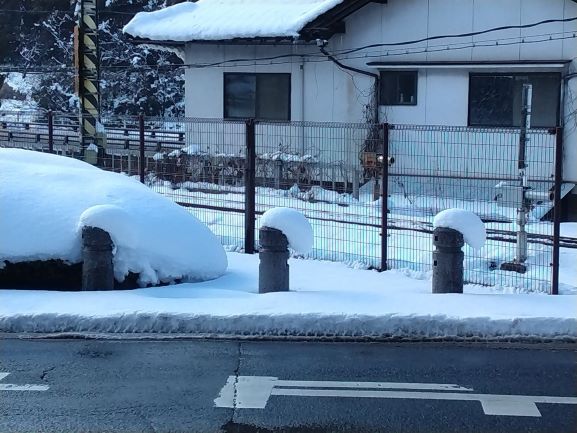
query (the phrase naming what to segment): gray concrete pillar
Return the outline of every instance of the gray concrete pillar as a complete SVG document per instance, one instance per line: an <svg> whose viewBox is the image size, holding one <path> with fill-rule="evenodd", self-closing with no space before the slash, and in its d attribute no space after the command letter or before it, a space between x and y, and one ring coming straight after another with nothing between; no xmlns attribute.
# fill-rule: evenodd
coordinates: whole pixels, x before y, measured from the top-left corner
<svg viewBox="0 0 577 433"><path fill-rule="evenodd" d="M463 279L464 269L463 264L464 258L464 254L461 249L464 244L463 235L459 231L448 228L439 227L434 229L433 236L433 243L436 248L433 252L433 270L432 293L463 293Z"/></svg>
<svg viewBox="0 0 577 433"><path fill-rule="evenodd" d="M113 256L112 254L113 246L112 241L108 232L96 227L84 227L82 231L82 239L83 243L82 256L83 260L82 273L82 291L109 290L114 290Z"/></svg>
<svg viewBox="0 0 577 433"><path fill-rule="evenodd" d="M283 175L283 164L282 160L276 160L274 163L275 171L274 178L275 184L275 189L280 189Z"/></svg>
<svg viewBox="0 0 577 433"><path fill-rule="evenodd" d="M354 167L353 171L352 188L352 192L353 198L354 198L358 200L359 199L360 175L360 170Z"/></svg>
<svg viewBox="0 0 577 433"><path fill-rule="evenodd" d="M288 260L289 256L288 245L288 241L285 235L279 230L267 227L262 227L259 231L259 239L260 247L259 256L260 260L259 269L259 293L278 292L289 291L289 269Z"/></svg>

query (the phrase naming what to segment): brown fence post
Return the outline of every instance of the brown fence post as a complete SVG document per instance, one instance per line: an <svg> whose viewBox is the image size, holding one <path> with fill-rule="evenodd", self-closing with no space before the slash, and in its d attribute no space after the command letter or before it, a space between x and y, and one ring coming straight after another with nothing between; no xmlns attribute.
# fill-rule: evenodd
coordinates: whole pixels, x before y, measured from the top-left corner
<svg viewBox="0 0 577 433"><path fill-rule="evenodd" d="M559 260L560 248L559 244L560 240L561 201L562 168L563 166L563 128L558 126L555 130L556 135L555 156L554 191L553 245L552 266L552 278L551 295L558 295L559 281Z"/></svg>
<svg viewBox="0 0 577 433"><path fill-rule="evenodd" d="M386 271L388 268L387 260L388 262L388 188L389 166L389 132L390 126L387 122L381 125L383 137L382 138L382 152L383 158L381 166L382 171L381 174L381 260L380 271Z"/></svg>
<svg viewBox="0 0 577 433"><path fill-rule="evenodd" d="M48 110L48 147L49 153L54 153L54 149L53 118L53 114L52 110Z"/></svg>
<svg viewBox="0 0 577 433"><path fill-rule="evenodd" d="M245 253L252 254L255 252L255 174L256 154L255 119L250 119L246 121L245 135L246 145L246 163L244 177L245 175Z"/></svg>
<svg viewBox="0 0 577 433"><path fill-rule="evenodd" d="M140 182L143 183L145 182L145 147L144 124L144 114L140 112L139 117L139 155L140 153L139 170Z"/></svg>

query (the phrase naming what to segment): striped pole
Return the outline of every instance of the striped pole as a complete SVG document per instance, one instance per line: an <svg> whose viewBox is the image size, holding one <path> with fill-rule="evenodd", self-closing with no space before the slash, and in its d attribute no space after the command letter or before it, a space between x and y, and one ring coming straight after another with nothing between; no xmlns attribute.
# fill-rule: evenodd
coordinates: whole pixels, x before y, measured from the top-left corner
<svg viewBox="0 0 577 433"><path fill-rule="evenodd" d="M78 25L76 50L78 74L78 92L80 103L81 138L82 152L85 153L86 148L92 144L97 144L97 136L100 114L99 77L98 23L97 0L80 0L80 15L78 19Z"/></svg>

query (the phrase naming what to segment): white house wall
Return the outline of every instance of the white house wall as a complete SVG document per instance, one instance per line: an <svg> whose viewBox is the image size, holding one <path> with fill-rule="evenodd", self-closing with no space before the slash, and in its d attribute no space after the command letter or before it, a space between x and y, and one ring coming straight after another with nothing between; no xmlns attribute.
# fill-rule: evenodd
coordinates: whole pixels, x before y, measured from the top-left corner
<svg viewBox="0 0 577 433"><path fill-rule="evenodd" d="M387 4L372 3L346 19L346 34L333 36L326 48L330 52L373 44L417 39L435 35L472 32L499 26L525 24L547 19L577 17L577 3L567 0L389 0ZM219 118L223 117L223 72L280 72L291 73L291 120L331 122L365 122L366 105L370 100L373 83L371 78L337 68L334 64L319 57L309 60L296 57L289 63L284 58L276 64L241 66L228 66L224 68L188 69L186 75L186 116ZM576 72L577 43L575 39L555 40L546 42L508 45L494 43L498 39L525 37L529 40L537 35L577 31L576 22L549 24L527 29L507 30L471 37L446 39L419 43L410 47L427 48L427 52L406 54L407 47L385 47L361 51L341 60L348 65L377 73L378 69L368 69L367 62L373 61L467 61L572 60L568 72ZM421 69L419 73L417 105L380 107L380 120L397 123L467 126L469 69ZM319 53L317 46L221 46L188 44L186 56L187 63L208 63L240 58L260 58L292 53ZM577 122L574 117L577 104L577 78L566 83L573 93L565 99L563 109L566 125L564 178L577 182ZM468 46L473 42L478 46Z"/></svg>

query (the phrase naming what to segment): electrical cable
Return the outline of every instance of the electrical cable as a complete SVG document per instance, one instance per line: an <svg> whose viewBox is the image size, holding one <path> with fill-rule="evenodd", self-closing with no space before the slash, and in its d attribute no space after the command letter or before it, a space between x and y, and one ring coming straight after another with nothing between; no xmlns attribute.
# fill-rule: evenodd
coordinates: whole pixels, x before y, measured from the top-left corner
<svg viewBox="0 0 577 433"><path fill-rule="evenodd" d="M498 31L514 29L525 29L547 24L556 23L564 23L577 21L577 17L570 17L572 18L560 19L550 19L528 24L520 25L501 26L479 31L456 34L440 35L401 42L372 44L344 51L338 54L349 54L366 49L371 48L387 47L392 46L410 45L422 42L447 38L452 38L471 37Z"/></svg>
<svg viewBox="0 0 577 433"><path fill-rule="evenodd" d="M426 47L417 47L399 50L392 50L385 53L367 54L352 56L334 56L338 61L363 58L367 59L398 56L414 54L419 54L460 50L471 48L478 48L496 46L507 46L521 44L527 45L529 44L577 38L576 32L560 32L553 34L548 34L529 36L525 38L521 37L498 39L465 43L446 44ZM275 60L291 57L306 57L309 62L321 62L330 61L325 56L314 53L301 54L293 53L289 54L262 58L256 58L231 59L226 61L204 64L182 64L154 65L141 65L146 66L164 68L170 67L181 68L223 68L235 66L258 66L291 64L293 61L283 61L275 62ZM103 65L102 67L108 69L125 68L126 66ZM539 37L542 39L534 40L525 40L530 37ZM244 65L238 65L235 63L245 63L249 63ZM555 36L557 35L567 35L565 36Z"/></svg>
<svg viewBox="0 0 577 433"><path fill-rule="evenodd" d="M336 56L331 53L338 61L357 59L361 58L365 59L389 57L417 54L452 51L473 48L478 48L496 46L507 46L520 44L524 45L577 38L577 34L573 32L560 32L558 33L509 38L473 42L466 44L460 43L423 47L414 47L406 49L391 50L385 53L368 54L368 53L351 56ZM273 61L293 57L306 57L310 63L332 61L324 55L317 53L307 53L303 54L291 54L252 59L247 58L239 59L231 59L227 61L205 64L170 63L163 65L154 64L132 65L111 65L101 64L101 70L112 70L131 69L135 70L154 69L162 70L184 68L223 68L235 66L258 66L292 64L292 61ZM76 69L72 66L58 67L39 67L33 68L22 66L0 66L0 72L8 71L32 73L63 72ZM242 65L229 64L229 62L238 63L250 63ZM534 37L540 37L540 40L525 40Z"/></svg>

